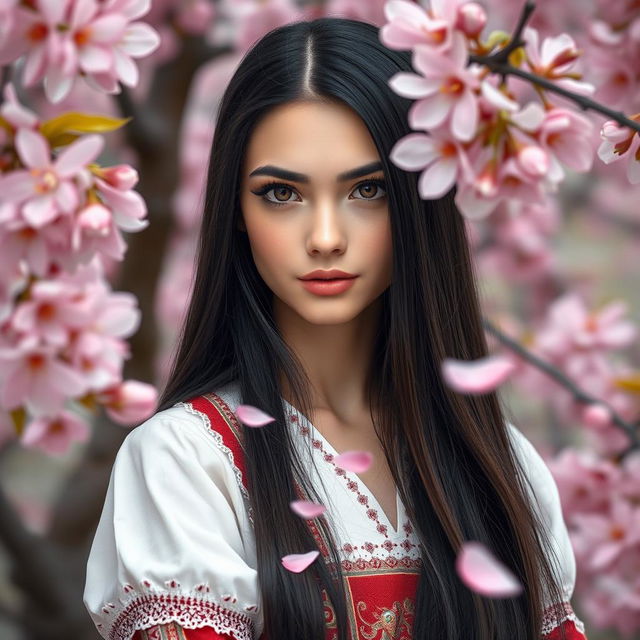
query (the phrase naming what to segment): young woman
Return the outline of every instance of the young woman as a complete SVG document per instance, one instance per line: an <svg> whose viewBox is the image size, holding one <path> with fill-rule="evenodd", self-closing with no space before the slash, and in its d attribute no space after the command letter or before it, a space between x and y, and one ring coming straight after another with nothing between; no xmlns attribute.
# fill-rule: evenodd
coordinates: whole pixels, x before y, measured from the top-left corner
<svg viewBox="0 0 640 640"><path fill-rule="evenodd" d="M466 397L446 387L439 373L443 358L475 359L488 354L464 223L450 194L437 201L420 200L416 174L400 170L388 160L393 143L408 133L408 101L392 92L386 83L395 72L411 70L409 53L389 50L380 43L376 26L347 19L325 18L286 25L267 34L242 60L221 102L211 153L194 288L175 361L157 413L127 436L116 458L103 511L88 562L84 602L103 638L162 638L306 640L334 639L495 640L583 639L583 626L569 604L575 582L575 563L553 477L529 441L505 419L496 393ZM525 587L521 596L504 599L485 598L468 589L455 574L455 556L464 540L481 540L516 574ZM336 466L335 455L351 449L370 450L375 462L360 475ZM234 413L239 404L253 404L276 419L258 429L243 425ZM301 573L286 569L280 558L317 549L321 554ZM310 499L327 507L320 517L304 519L289 507L294 499Z"/></svg>

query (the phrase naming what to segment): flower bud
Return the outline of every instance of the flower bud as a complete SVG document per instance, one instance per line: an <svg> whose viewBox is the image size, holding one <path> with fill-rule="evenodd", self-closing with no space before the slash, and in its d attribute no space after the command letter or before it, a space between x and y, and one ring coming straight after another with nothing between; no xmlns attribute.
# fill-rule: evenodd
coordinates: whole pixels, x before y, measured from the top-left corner
<svg viewBox="0 0 640 640"><path fill-rule="evenodd" d="M456 27L468 37L473 38L477 37L483 30L487 22L487 14L482 6L474 2L469 2L459 7L457 16Z"/></svg>
<svg viewBox="0 0 640 640"><path fill-rule="evenodd" d="M102 168L97 172L98 176L110 185L120 190L130 190L138 183L138 173L131 165L122 164L111 167Z"/></svg>

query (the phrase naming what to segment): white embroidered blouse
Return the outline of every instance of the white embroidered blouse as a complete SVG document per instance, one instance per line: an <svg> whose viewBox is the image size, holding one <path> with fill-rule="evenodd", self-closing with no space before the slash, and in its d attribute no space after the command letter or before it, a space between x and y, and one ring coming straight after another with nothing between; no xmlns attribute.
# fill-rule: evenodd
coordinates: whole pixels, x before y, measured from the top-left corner
<svg viewBox="0 0 640 640"><path fill-rule="evenodd" d="M136 631L175 621L188 630L207 625L238 640L251 640L261 637L263 624L251 511L242 476L230 450L205 414L188 403L181 403L157 413L127 435L115 459L102 512L89 555L83 601L102 638L113 640L130 640ZM283 398L283 404L288 421L301 437L295 439L301 456L309 456L311 480L320 493L336 531L353 602L351 627L372 631L365 637L378 638L377 630L386 629L392 638L410 638L411 598L397 596L414 588L420 571L419 544L398 493L396 497L396 531L358 474L338 468L332 460L338 452L306 418ZM543 521L550 531L564 595L564 619L574 621L577 631L585 630L569 605L576 577L575 559L563 517L557 488L549 469L528 439L510 423L508 428L532 484ZM233 412L241 400L235 382L214 392ZM393 593L381 606L373 607L371 593L377 575ZM545 633L550 633L553 626L546 622Z"/></svg>

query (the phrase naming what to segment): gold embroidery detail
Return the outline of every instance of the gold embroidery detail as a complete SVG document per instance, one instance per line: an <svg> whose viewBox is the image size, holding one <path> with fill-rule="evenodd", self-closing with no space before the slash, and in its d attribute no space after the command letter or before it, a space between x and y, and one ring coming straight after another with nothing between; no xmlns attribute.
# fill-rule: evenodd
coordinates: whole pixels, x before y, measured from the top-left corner
<svg viewBox="0 0 640 640"><path fill-rule="evenodd" d="M367 608L367 604L360 600L356 606L358 619L364 624L358 628L362 638L369 640L398 640L411 637L414 603L410 598L405 598L403 602L395 601L392 609L376 607L373 622L365 620L363 614Z"/></svg>

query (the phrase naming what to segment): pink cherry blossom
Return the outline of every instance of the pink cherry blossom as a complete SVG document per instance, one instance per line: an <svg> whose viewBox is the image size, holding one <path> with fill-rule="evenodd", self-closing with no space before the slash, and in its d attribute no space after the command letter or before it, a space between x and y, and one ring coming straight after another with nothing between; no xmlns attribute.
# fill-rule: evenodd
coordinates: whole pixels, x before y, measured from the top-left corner
<svg viewBox="0 0 640 640"><path fill-rule="evenodd" d="M78 205L80 196L73 180L77 174L98 156L104 145L103 137L96 135L82 136L67 147L52 161L48 142L40 133L27 129L21 129L17 132L15 144L21 160L27 168L13 171L0 177L0 189L7 200L21 205L21 211L24 218L32 227L39 228L50 222L58 215L72 213Z"/></svg>
<svg viewBox="0 0 640 640"><path fill-rule="evenodd" d="M620 468L607 460L600 460L593 451L581 451L571 448L565 448L546 462L553 475L558 487L565 516L569 525L573 523L573 515L579 513L604 513L608 510L610 497L620 481L621 473Z"/></svg>
<svg viewBox="0 0 640 640"><path fill-rule="evenodd" d="M606 121L602 127L601 134L603 141L598 149L598 155L605 164L609 164L617 161L625 157L628 159L627 170L627 176L630 183L635 184L640 184L640 134L613 121ZM640 123L640 113L631 117Z"/></svg>
<svg viewBox="0 0 640 640"><path fill-rule="evenodd" d="M456 559L456 570L463 582L471 589L487 597L500 598L514 597L522 592L522 585L512 572L501 562L481 543L473 541L466 541L461 548Z"/></svg>
<svg viewBox="0 0 640 640"><path fill-rule="evenodd" d="M591 168L593 161L593 124L587 117L565 108L555 107L546 112L543 121L537 134L538 139L542 147L550 153L551 167L549 174L550 179L554 182L559 182L565 176L560 162L568 167L581 172L587 171Z"/></svg>
<svg viewBox="0 0 640 640"><path fill-rule="evenodd" d="M28 448L37 448L50 455L58 455L66 453L74 442L88 442L90 431L86 423L73 413L63 410L57 416L35 418L28 423L20 439L21 444Z"/></svg>
<svg viewBox="0 0 640 640"><path fill-rule="evenodd" d="M575 293L569 293L555 301L549 309L547 322L538 335L537 344L546 353L554 356L565 355L572 349L576 348L583 352L587 349L597 350L616 349L630 345L637 335L637 328L629 321L622 319L627 312L627 304L622 301L611 302L596 312L588 312L584 301Z"/></svg>
<svg viewBox="0 0 640 640"><path fill-rule="evenodd" d="M17 331L37 336L42 344L48 344L58 347L64 347L68 344L70 332L90 323L92 319L83 304L77 297L77 289L68 285L61 280L41 280L33 283L31 287L29 299L18 304L12 317L10 324Z"/></svg>
<svg viewBox="0 0 640 640"><path fill-rule="evenodd" d="M131 425L145 420L156 411L158 395L156 388L149 384L134 380L127 380L102 391L96 395L96 399L104 408L107 414L114 422L124 425Z"/></svg>
<svg viewBox="0 0 640 640"><path fill-rule="evenodd" d="M573 67L580 54L575 42L571 36L565 33L552 37L545 38L540 47L538 31L531 26L525 28L523 35L528 61L532 71L538 75L554 80L558 85L579 94L592 94L596 88L589 83L579 81L572 77Z"/></svg>
<svg viewBox="0 0 640 640"><path fill-rule="evenodd" d="M68 95L76 77L82 77L95 88L112 94L119 91L118 81L132 87L138 83L138 69L132 59L150 55L159 45L159 34L146 23L134 21L149 11L150 0L106 0L102 3L95 0L40 0L35 5L15 10L15 34L0 44L0 62L11 62L26 52L27 56L24 73L25 86L32 86L43 79L46 96L52 102L59 102Z"/></svg>
<svg viewBox="0 0 640 640"><path fill-rule="evenodd" d="M423 46L414 49L412 66L423 75L400 72L390 79L389 84L399 95L418 99L410 108L408 116L411 126L415 129L429 130L442 124L448 120L448 125L452 134L461 141L469 141L475 135L479 118L478 100L474 92L480 85L477 65L466 66L468 54L465 38L459 33L453 33L451 50L445 54Z"/></svg>
<svg viewBox="0 0 640 640"><path fill-rule="evenodd" d="M417 4L406 0L389 0L384 6L385 17L389 22L380 29L380 40L388 47L392 49L406 50L418 45L426 45L436 48L447 49L450 45L453 28L453 23L441 17L434 17ZM457 1L449 4L457 5Z"/></svg>
<svg viewBox="0 0 640 640"><path fill-rule="evenodd" d="M605 570L620 557L624 551L640 543L640 508L623 499L613 498L610 513L605 515L593 514L574 514L572 521L578 529L578 535L582 535L591 544L592 552L588 564L589 568L594 571L600 571Z"/></svg>
<svg viewBox="0 0 640 640"><path fill-rule="evenodd" d="M62 411L64 399L69 396L81 396L87 389L87 383L80 373L59 359L54 347L38 346L36 338L30 338L12 349L3 349L0 355L0 361L3 361L5 380L0 391L0 403L7 409L14 409L23 405L31 415L38 417Z"/></svg>

